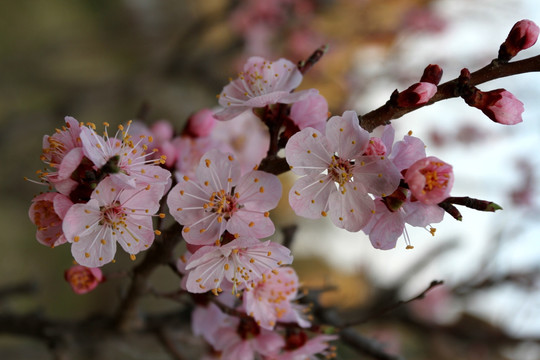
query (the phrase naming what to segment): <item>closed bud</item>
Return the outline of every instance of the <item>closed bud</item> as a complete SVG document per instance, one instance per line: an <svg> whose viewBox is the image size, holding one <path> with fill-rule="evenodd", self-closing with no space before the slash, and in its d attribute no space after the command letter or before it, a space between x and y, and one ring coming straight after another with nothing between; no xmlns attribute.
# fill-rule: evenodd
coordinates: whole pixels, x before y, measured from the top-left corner
<svg viewBox="0 0 540 360"><path fill-rule="evenodd" d="M505 125L513 125L522 122L521 114L523 113L524 109L523 103L507 90L503 89L498 89L487 92L481 91L475 88L473 92L470 96L464 98L467 104L479 109L493 121Z"/></svg>
<svg viewBox="0 0 540 360"><path fill-rule="evenodd" d="M435 84L428 82L420 82L415 84L414 84L404 91L399 93L397 97L397 105L400 107L409 107L422 105L428 102L433 96L437 91L437 87Z"/></svg>
<svg viewBox="0 0 540 360"><path fill-rule="evenodd" d="M424 82L431 83L435 85L438 85L442 77L443 73L442 69L439 65L435 65L431 64L426 67L422 76L420 80L420 82Z"/></svg>
<svg viewBox="0 0 540 360"><path fill-rule="evenodd" d="M532 46L536 43L538 36L540 32L540 28L532 21L528 20L521 20L514 25L505 41L501 46L499 50L498 59L502 61L508 61L515 56L522 50L526 49Z"/></svg>

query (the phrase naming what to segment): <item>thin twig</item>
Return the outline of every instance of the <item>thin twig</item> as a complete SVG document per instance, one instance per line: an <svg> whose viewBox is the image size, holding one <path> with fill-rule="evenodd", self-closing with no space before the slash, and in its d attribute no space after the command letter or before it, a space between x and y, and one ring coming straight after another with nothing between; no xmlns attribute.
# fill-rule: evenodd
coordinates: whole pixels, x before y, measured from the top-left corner
<svg viewBox="0 0 540 360"><path fill-rule="evenodd" d="M380 317L400 307L416 300L423 299L429 291L438 286L442 285L444 282L441 280L433 280L426 289L419 294L412 298L408 300L401 300L389 306L387 306L376 311L371 313L370 315L361 319L347 322L342 325L344 328L359 325Z"/></svg>

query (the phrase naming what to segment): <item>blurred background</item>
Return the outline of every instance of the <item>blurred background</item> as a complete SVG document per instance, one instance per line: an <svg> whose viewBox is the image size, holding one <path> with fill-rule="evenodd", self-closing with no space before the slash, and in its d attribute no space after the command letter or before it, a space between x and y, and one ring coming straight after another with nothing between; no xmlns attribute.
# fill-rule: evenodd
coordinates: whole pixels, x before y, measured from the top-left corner
<svg viewBox="0 0 540 360"><path fill-rule="evenodd" d="M457 77L461 68L477 69L491 62L513 24L526 17L540 24L540 5L534 0L292 0L177 1L125 0L0 1L0 152L3 156L0 211L2 253L0 263L0 313L40 313L55 319L77 319L93 313L114 311L122 287L122 272L133 264L124 258L104 270L111 280L89 295L75 296L63 278L63 271L73 263L67 246L49 249L35 241L35 229L27 214L32 197L44 189L22 178L37 178L35 171L44 167L39 159L43 134L52 134L67 114L85 122L120 124L134 118L150 123L167 118L180 131L187 117L199 109L217 106L216 96L249 56L258 55L273 59L285 57L294 62L307 58L317 47L328 43L330 50L304 78L302 88L317 88L327 98L333 115L351 108L363 114L385 103L394 89L402 90L418 81L426 64L439 64L444 70L443 82ZM329 222L298 220L285 203L273 214L281 226L299 223L293 251L301 281L307 286L337 285L337 290L323 293L323 304L338 307L346 314L369 306L384 293L390 300L409 299L422 292L432 280L445 280L445 284L430 292L427 298L397 312L380 317L358 327L361 333L386 345L386 350L413 359L540 359L539 196L537 188L540 142L540 74L525 74L481 85L482 91L505 87L525 104L524 122L511 128L494 124L479 111L454 98L411 113L394 122L398 139L411 130L427 144L427 152L453 164L456 177L453 194L497 201L505 210L492 214L463 210L462 224L447 216L434 237L422 229L407 228L415 250L406 250L402 239L393 251L374 250L365 236L336 230ZM53 359L44 344L28 339L1 335L0 358ZM123 348L107 349L117 358L169 358L156 344L148 344L145 354L133 352L128 341ZM156 273L156 286L168 291L177 288L177 279L168 270ZM176 305L160 298L144 302L150 311L172 308ZM342 359L359 359L344 347L337 355ZM517 56L522 58L539 54L538 45ZM286 184L294 179L287 175L281 178Z"/></svg>

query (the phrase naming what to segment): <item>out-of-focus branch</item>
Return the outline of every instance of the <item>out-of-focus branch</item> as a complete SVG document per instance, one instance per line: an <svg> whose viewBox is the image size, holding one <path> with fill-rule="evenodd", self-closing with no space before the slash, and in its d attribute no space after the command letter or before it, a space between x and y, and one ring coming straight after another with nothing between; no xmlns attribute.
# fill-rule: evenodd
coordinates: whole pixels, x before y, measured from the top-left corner
<svg viewBox="0 0 540 360"><path fill-rule="evenodd" d="M351 321L344 323L343 327L349 327L362 324L374 319L378 318L400 307L416 300L423 299L429 291L438 286L443 284L444 282L440 280L433 280L426 289L417 295L412 298L408 300L401 300L391 305L371 311L369 315L361 319Z"/></svg>
<svg viewBox="0 0 540 360"><path fill-rule="evenodd" d="M155 269L160 265L167 265L170 261L174 248L179 243L182 226L175 222L168 229L163 232L161 241L156 241L152 247L147 252L145 257L141 263L136 266L133 270L132 282L127 292L124 296L116 313L115 320L115 326L118 330L125 331L129 330L135 327L141 327L140 320L137 316L137 306L141 296L147 292L149 288L148 279Z"/></svg>
<svg viewBox="0 0 540 360"><path fill-rule="evenodd" d="M390 101L378 108L359 117L360 122L360 126L370 132L379 126L389 124L391 120L399 118L408 113L425 106L433 104L439 101L460 96L460 86L458 78L456 78L438 86L437 92L426 104L414 107L401 108L396 106ZM472 73L469 84L473 86L487 82L495 79L524 73L540 71L540 55L519 61L505 63L494 60L488 65Z"/></svg>
<svg viewBox="0 0 540 360"><path fill-rule="evenodd" d="M25 282L21 283L10 285L0 288L0 302L6 299L14 296L35 294L38 289L35 283L31 282Z"/></svg>

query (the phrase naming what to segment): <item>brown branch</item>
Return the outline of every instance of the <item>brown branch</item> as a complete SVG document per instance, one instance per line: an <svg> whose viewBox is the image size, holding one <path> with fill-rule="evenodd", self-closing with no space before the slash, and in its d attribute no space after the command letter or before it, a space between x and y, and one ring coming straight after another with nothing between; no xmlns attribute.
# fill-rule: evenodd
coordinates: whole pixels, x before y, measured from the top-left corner
<svg viewBox="0 0 540 360"><path fill-rule="evenodd" d="M170 261L174 248L179 243L182 226L175 222L175 223L162 233L162 237L161 241L157 240L147 252L145 257L141 263L136 266L133 270L132 282L127 292L123 298L115 316L115 327L121 331L125 331L142 326L140 320L137 316L137 305L142 295L148 292L149 288L148 278L159 265L167 265Z"/></svg>
<svg viewBox="0 0 540 360"><path fill-rule="evenodd" d="M439 101L460 96L460 88L458 78L452 80L438 86L437 93L424 105L414 107L400 108L396 106L390 101L378 108L359 117L361 127L370 132L379 126L389 124L391 120L399 118L406 114L419 108L433 104ZM486 66L472 73L468 84L473 86L487 82L495 79L524 73L540 71L540 55L523 60L507 63L501 62L494 60Z"/></svg>

